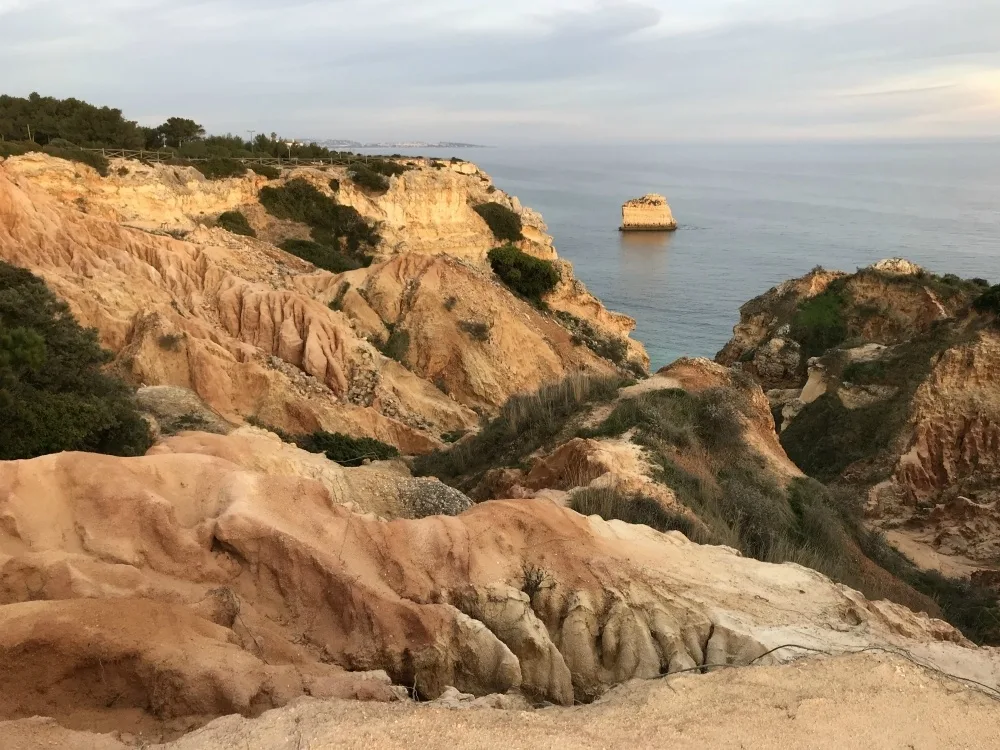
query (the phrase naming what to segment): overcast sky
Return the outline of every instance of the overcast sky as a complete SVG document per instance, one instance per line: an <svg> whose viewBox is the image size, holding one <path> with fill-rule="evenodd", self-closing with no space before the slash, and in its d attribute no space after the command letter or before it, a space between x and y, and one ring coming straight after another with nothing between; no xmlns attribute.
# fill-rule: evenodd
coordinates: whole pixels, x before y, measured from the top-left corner
<svg viewBox="0 0 1000 750"><path fill-rule="evenodd" d="M172 115L193 117L213 131L277 130L285 136L375 139L443 139L495 143L565 141L666 141L695 139L908 138L1000 135L1000 0L0 0L0 91L20 95L34 91L119 107L144 124L155 124Z"/></svg>

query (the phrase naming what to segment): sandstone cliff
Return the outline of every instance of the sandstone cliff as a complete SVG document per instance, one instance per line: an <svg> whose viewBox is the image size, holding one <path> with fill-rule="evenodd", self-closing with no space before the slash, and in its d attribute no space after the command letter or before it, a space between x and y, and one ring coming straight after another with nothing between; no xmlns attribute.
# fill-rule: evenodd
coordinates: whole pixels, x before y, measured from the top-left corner
<svg viewBox="0 0 1000 750"><path fill-rule="evenodd" d="M867 493L870 522L887 531L890 540L923 566L951 575L966 575L980 568L992 568L1000 551L1000 520L994 488L1000 475L996 460L1000 420L994 407L1000 335L991 316L974 312L969 304L985 291L982 283L932 275L904 261L894 259L851 275L817 271L781 286L744 306L733 340L720 352L719 361L743 367L767 386L783 444L797 464L813 476Z"/></svg>
<svg viewBox="0 0 1000 750"><path fill-rule="evenodd" d="M554 257L551 241L538 217L489 185L489 179L468 164L439 170L423 164L394 179L387 195L370 198L344 178L337 199L382 222L381 263L340 277L318 270L266 242L303 231L269 218L255 199L265 180L256 176L212 182L190 168L115 162L109 178L101 178L89 168L32 153L0 163L0 257L42 275L84 324L98 328L103 344L117 354L117 368L137 384L190 387L225 419L238 423L252 417L290 432L323 430L373 436L412 454L432 449L441 434L473 428L479 419L472 409L494 410L510 396L576 371L613 372L617 366L580 345L556 319L519 300L495 281L483 258L495 241L471 205L482 200L499 200L520 211L529 229L523 246L537 255ZM554 305L588 316L592 326L624 341L634 322L606 311L573 277L567 263ZM214 215L239 206L262 229L260 241L206 227ZM409 336L410 345L397 362L380 353L393 328ZM289 177L305 177L329 192L330 173L300 169ZM649 362L640 344L628 342L628 352L641 367ZM469 338L470 329L489 331L485 340ZM337 311L329 306L342 288L346 291Z"/></svg>
<svg viewBox="0 0 1000 750"><path fill-rule="evenodd" d="M388 681L433 699L452 686L476 696L518 689L529 697L565 705L593 699L613 684L707 665L781 662L796 655L794 648L768 652L788 643L835 653L869 647L904 648L926 662L975 680L997 680L997 655L972 646L948 625L885 602L873 602L798 565L777 566L741 558L732 549L694 545L679 534L581 516L542 499L484 503L455 517L386 522L341 505L337 478L374 471L334 469L325 482L311 459L277 455L288 450L252 431L242 436L186 436L145 458L125 459L72 453L0 464L0 654L5 662L0 720L49 715L73 730L124 728L148 738L170 738L222 713L254 715L305 694L396 701L405 695ZM380 472L383 487L406 479L389 467Z"/></svg>
<svg viewBox="0 0 1000 750"><path fill-rule="evenodd" d="M629 200L623 206L622 212L623 216L621 231L672 231L678 227L665 197L657 194L648 194L640 198Z"/></svg>

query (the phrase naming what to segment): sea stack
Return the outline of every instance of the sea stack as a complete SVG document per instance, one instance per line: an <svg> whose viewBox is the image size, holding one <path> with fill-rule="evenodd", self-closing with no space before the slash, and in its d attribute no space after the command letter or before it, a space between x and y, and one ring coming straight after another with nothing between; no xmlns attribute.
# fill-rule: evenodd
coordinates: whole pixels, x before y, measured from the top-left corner
<svg viewBox="0 0 1000 750"><path fill-rule="evenodd" d="M677 229L677 224L665 197L657 194L648 194L642 197L630 200L625 203L622 210L623 222L620 231L673 231Z"/></svg>

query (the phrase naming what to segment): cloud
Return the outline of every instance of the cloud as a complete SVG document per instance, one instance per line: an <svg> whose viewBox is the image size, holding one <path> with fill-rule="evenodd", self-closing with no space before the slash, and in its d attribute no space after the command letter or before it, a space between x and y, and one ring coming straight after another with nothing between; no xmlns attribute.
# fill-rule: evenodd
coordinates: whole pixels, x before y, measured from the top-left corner
<svg viewBox="0 0 1000 750"><path fill-rule="evenodd" d="M1000 65L1000 4L990 0L711 0L508 0L501 4L441 0L88 0L86 14L71 0L0 0L0 65L21 95L33 90L109 103L146 122L170 113L194 116L214 130L279 129L289 134L367 138L453 138L465 140L635 139L797 137L977 134L995 132L1000 123L1000 103L995 84ZM940 107L956 108L943 117Z"/></svg>

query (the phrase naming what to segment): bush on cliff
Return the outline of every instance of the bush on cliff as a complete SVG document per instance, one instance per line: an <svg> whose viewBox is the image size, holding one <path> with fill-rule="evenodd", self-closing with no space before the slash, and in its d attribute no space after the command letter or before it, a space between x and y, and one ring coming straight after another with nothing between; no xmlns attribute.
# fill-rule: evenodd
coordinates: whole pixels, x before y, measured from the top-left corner
<svg viewBox="0 0 1000 750"><path fill-rule="evenodd" d="M973 307L979 312L990 313L1000 315L1000 285L994 285L980 295L973 303Z"/></svg>
<svg viewBox="0 0 1000 750"><path fill-rule="evenodd" d="M65 147L45 146L39 150L53 157L84 164L93 168L103 177L107 177L109 174L110 166L108 160L100 153L89 151L84 151L77 148L69 147Z"/></svg>
<svg viewBox="0 0 1000 750"><path fill-rule="evenodd" d="M151 444L148 426L137 410L131 389L123 382L101 371L112 357L98 343L96 332L79 327L66 305L55 297L41 280L28 271L0 262L0 460L23 459L56 452L75 450L126 456L143 455Z"/></svg>
<svg viewBox="0 0 1000 750"><path fill-rule="evenodd" d="M386 193L390 187L389 179L384 175L372 170L365 166L356 165L351 168L350 176L355 185L373 193L380 194Z"/></svg>
<svg viewBox="0 0 1000 750"><path fill-rule="evenodd" d="M257 174L270 180L280 179L281 171L279 168L260 164L251 164L250 169Z"/></svg>
<svg viewBox="0 0 1000 750"><path fill-rule="evenodd" d="M392 459L399 456L399 451L394 447L372 438L354 438L344 434L318 431L294 439L295 443L304 450L314 453L323 453L330 460L345 466L361 466L366 459L371 461Z"/></svg>
<svg viewBox="0 0 1000 750"><path fill-rule="evenodd" d="M361 263L328 245L323 245L310 240L290 239L281 243L281 249L311 263L317 267L332 273L340 273L361 268Z"/></svg>
<svg viewBox="0 0 1000 750"><path fill-rule="evenodd" d="M512 245L506 245L489 251L488 258L494 272L511 290L536 303L540 302L543 295L555 288L560 280L560 275L552 262L536 258L525 253Z"/></svg>
<svg viewBox="0 0 1000 750"><path fill-rule="evenodd" d="M489 202L473 206L474 210L483 218L496 238L503 242L516 242L523 239L523 227L520 215L499 203Z"/></svg>
<svg viewBox="0 0 1000 750"><path fill-rule="evenodd" d="M248 168L238 160L226 158L211 158L206 161L198 162L192 162L192 165L208 179L215 180L245 176Z"/></svg>
<svg viewBox="0 0 1000 750"><path fill-rule="evenodd" d="M337 252L342 239L350 252L357 255L364 247L374 247L382 240L375 224L366 220L353 207L341 205L304 179L295 179L281 186L266 186L260 192L260 202L270 214L278 218L304 223L311 228L313 240L320 244L329 246Z"/></svg>
<svg viewBox="0 0 1000 750"><path fill-rule="evenodd" d="M221 214L217 220L217 226L234 234L252 237L256 237L256 232L250 225L245 215L238 211L228 211Z"/></svg>
<svg viewBox="0 0 1000 750"><path fill-rule="evenodd" d="M822 355L826 350L842 343L848 337L848 327L844 312L846 302L843 293L834 283L822 293L804 302L800 305L791 325L790 337L801 344L804 354L809 357Z"/></svg>

